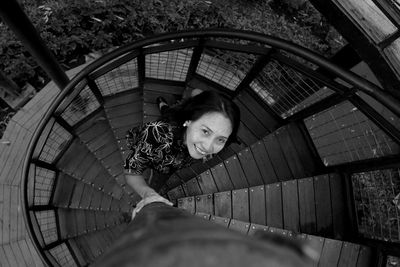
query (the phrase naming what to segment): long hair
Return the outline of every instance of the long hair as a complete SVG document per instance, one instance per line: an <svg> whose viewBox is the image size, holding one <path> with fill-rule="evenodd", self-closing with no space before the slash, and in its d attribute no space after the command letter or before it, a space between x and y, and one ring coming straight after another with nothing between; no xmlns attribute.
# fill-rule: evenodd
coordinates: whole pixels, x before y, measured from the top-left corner
<svg viewBox="0 0 400 267"><path fill-rule="evenodd" d="M170 122L178 126L182 126L185 121L195 121L205 114L213 112L223 113L230 121L232 126L232 132L227 141L226 146L234 142L238 142L237 138L237 134L240 122L240 111L237 105L227 96L213 91L205 91L195 96L187 99L181 103L171 108L165 113L163 117Z"/></svg>

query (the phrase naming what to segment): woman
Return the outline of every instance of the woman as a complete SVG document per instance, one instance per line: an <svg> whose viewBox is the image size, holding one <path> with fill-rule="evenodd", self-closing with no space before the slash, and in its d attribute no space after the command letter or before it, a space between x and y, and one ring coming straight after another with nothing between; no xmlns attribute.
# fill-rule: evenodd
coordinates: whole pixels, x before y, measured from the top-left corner
<svg viewBox="0 0 400 267"><path fill-rule="evenodd" d="M221 151L226 145L235 142L240 120L240 112L238 107L227 97L212 91L205 91L186 100L180 104L163 112L163 119L145 124L129 131L127 138L131 152L126 159L124 167L127 183L143 198L133 213L138 212L143 206L153 202L163 202L172 205L169 201L162 197L146 184L142 174L145 169L151 168L165 174L171 174L178 169L186 167L197 160L205 159ZM159 107L165 109L167 104L161 100Z"/></svg>

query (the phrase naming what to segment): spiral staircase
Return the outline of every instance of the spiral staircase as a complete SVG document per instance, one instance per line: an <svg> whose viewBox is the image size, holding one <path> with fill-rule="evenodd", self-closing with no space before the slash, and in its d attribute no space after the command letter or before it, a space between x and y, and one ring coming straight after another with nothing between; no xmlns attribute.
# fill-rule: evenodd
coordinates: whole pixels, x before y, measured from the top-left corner
<svg viewBox="0 0 400 267"><path fill-rule="evenodd" d="M186 96L195 88L217 91L229 95L241 110L240 144L232 144L210 160L178 171L168 178L157 173L147 174L149 184L179 207L195 215L249 235L258 230L278 233L287 237L305 239L320 254L315 266L377 266L381 254L398 256L400 233L400 210L395 202L396 194L400 193L399 163L400 141L400 106L398 101L367 80L340 68L312 52L289 42L253 32L226 30L204 30L160 35L121 47L100 58L80 71L63 91L57 94L42 117L24 157L21 205L28 233L40 258L34 259L35 265L66 266L86 266L94 263L121 234L129 223L129 214L140 199L125 182L122 165L126 154L125 133L129 128L161 117L154 100L161 94L172 104Z"/></svg>

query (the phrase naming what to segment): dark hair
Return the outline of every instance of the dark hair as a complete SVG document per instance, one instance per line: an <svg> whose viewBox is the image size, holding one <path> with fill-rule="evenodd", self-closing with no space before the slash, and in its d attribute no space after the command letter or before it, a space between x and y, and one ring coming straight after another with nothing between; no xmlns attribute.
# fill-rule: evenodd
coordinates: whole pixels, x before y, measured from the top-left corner
<svg viewBox="0 0 400 267"><path fill-rule="evenodd" d="M181 127L186 120L195 121L205 114L213 112L223 113L230 121L232 125L232 132L227 141L226 146L234 142L238 142L237 138L237 134L240 122L240 111L238 107L228 96L212 91L203 91L203 92L193 97L187 99L181 103L169 109L164 116L169 121Z"/></svg>

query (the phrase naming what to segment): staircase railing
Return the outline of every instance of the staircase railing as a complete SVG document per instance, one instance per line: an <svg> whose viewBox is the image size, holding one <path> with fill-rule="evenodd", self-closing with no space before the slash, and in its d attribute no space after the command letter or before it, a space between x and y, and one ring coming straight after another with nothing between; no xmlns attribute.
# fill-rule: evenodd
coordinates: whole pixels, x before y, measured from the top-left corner
<svg viewBox="0 0 400 267"><path fill-rule="evenodd" d="M60 219L57 214L57 207L52 204L55 186L63 170L58 164L61 157L77 139L76 130L103 109L104 101L129 90L143 90L143 86L146 81L172 81L184 84L193 79L197 79L235 98L245 89L253 96L260 99L266 109L272 112L282 126L292 120L303 120L334 105L348 100L356 105L370 119L377 123L383 132L392 139L397 147L400 143L400 129L383 116L378 116L374 108L359 96L360 92L378 101L379 105L400 118L400 102L380 88L355 74L342 69L315 53L292 43L258 33L234 30L215 29L164 34L144 39L121 47L103 56L82 70L55 99L41 120L28 149L23 168L23 181L22 192L24 216L29 233L44 261L51 265L61 265L67 263L81 265L68 239L60 234ZM86 182L99 193L120 201L119 197L92 182ZM378 155L391 158L397 151ZM324 70L329 76L314 71L317 67ZM121 188L125 188L124 181L115 181ZM85 183L84 177L73 177L81 182Z"/></svg>

